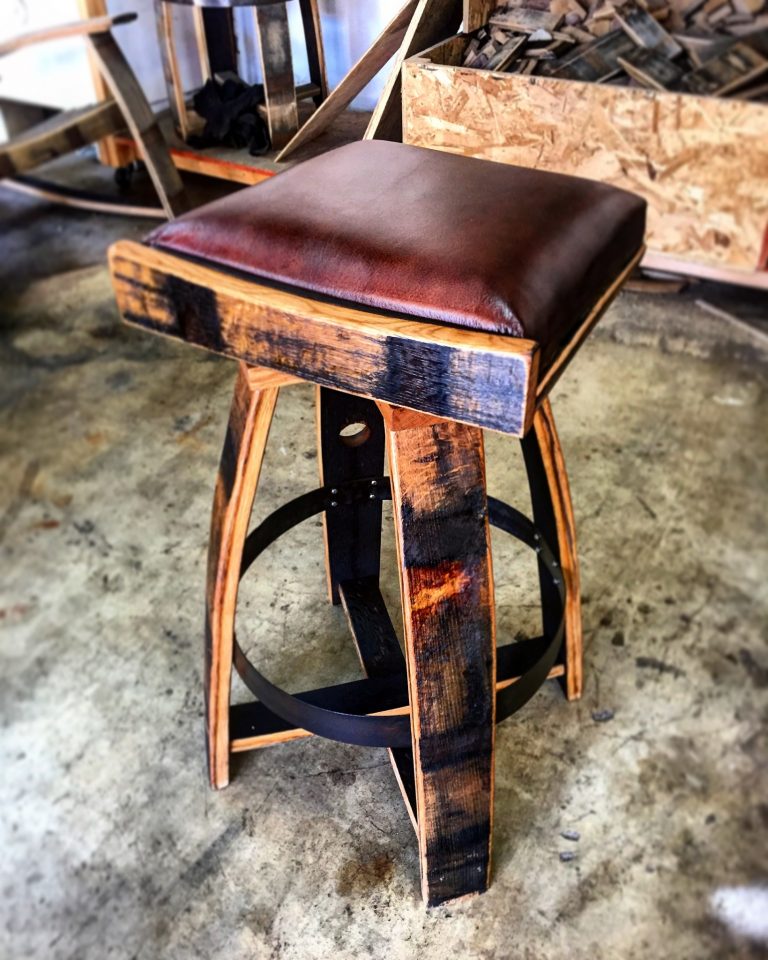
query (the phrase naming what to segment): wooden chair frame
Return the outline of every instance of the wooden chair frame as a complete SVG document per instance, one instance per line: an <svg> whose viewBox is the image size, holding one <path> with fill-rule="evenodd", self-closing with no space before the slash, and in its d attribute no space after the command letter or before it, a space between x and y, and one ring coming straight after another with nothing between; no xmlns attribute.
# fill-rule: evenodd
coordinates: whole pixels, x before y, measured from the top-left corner
<svg viewBox="0 0 768 960"><path fill-rule="evenodd" d="M540 369L537 343L382 314L234 275L128 240L110 249L110 265L119 308L126 321L241 361L215 493L210 540L206 610L206 707L210 780L216 789L228 784L231 754L311 735L316 711L327 714L315 732L347 742L386 746L419 842L423 895L429 905L484 890L489 882L493 802L494 723L526 700L547 676L559 678L570 700L582 694L582 646L578 564L572 508L566 470L547 393L642 256L640 250L545 371ZM343 604L367 680L292 696L273 687L249 662L235 640L234 623L239 580L262 550L296 521L323 511L329 599ZM281 386L308 381L317 384L318 436L322 488L282 508L248 535L248 525L274 409ZM546 637L496 648L489 521L514 533L538 551ZM485 495L484 428L520 437L531 487L535 527ZM403 605L405 657L401 651L378 589L381 500L392 496ZM233 664L260 702L231 707L230 692ZM340 428L355 421L365 423L369 432L363 445L340 444ZM354 734L334 734L335 713L357 721ZM386 443L392 480L381 476Z"/></svg>
<svg viewBox="0 0 768 960"><path fill-rule="evenodd" d="M185 141L194 130L179 68L173 21L173 6L190 7L194 21L196 45L204 83L211 75L204 12L206 8L223 13L235 7L252 7L262 69L265 98L264 111L273 148L278 149L285 146L299 128L298 100L312 98L318 106L326 98L328 91L318 0L299 0L310 72L310 83L295 85L286 6L285 0L154 0L158 37L171 110L177 129Z"/></svg>
<svg viewBox="0 0 768 960"><path fill-rule="evenodd" d="M95 106L56 113L0 146L0 177L5 185L18 190L81 208L131 215L170 218L185 211L188 204L181 179L171 159L161 130L139 83L112 35L112 28L136 19L133 13L114 17L98 17L33 32L0 44L0 57L32 45L72 36L83 36L112 96ZM161 206L156 208L98 198L85 192L66 188L22 174L48 161L127 128L137 144L159 198Z"/></svg>

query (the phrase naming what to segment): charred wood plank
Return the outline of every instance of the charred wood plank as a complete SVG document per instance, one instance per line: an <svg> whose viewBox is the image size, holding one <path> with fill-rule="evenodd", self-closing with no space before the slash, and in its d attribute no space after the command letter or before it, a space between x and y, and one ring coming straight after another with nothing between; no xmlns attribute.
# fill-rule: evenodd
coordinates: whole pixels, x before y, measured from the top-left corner
<svg viewBox="0 0 768 960"><path fill-rule="evenodd" d="M110 249L111 269L118 305L126 322L193 343L206 349L354 394L394 402L438 416L522 436L533 414L532 396L536 383L539 347L530 341L470 330L459 330L410 318L386 315L229 274L131 241L121 241Z"/></svg>

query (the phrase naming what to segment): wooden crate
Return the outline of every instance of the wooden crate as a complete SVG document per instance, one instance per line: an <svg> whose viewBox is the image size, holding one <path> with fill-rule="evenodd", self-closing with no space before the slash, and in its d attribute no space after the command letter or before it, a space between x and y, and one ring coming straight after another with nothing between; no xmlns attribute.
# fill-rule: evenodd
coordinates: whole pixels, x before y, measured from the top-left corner
<svg viewBox="0 0 768 960"><path fill-rule="evenodd" d="M649 204L647 266L685 274L768 288L768 105L731 98L715 98L461 68L468 37L459 34L406 61L403 68L404 140L408 143L503 162L586 177L619 186L644 196Z"/></svg>

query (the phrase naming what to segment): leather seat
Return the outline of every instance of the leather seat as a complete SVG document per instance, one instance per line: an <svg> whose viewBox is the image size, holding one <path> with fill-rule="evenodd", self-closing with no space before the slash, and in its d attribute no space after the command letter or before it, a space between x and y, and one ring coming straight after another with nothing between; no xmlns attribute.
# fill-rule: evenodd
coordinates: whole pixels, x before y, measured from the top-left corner
<svg viewBox="0 0 768 960"><path fill-rule="evenodd" d="M160 227L147 238L151 245L252 275L332 297L420 318L538 341L545 365L643 245L646 202L628 192L592 181L382 141L364 141L345 146L300 164L269 180L202 207Z"/></svg>

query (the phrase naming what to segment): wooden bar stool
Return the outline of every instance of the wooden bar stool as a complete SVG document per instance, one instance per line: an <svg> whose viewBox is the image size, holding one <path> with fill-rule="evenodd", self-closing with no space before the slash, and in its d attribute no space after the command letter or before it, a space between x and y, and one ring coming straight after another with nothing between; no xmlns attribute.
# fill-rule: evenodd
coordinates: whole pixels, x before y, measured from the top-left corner
<svg viewBox="0 0 768 960"><path fill-rule="evenodd" d="M173 20L173 5L191 7L197 50L204 82L211 77L212 71L206 16L229 15L229 31L232 47L235 43L231 13L234 8L248 7L253 9L263 79L265 103L264 109L273 149L281 149L299 129L298 100L312 98L317 106L326 98L328 92L318 0L299 0L306 47L310 81L298 87L295 83L286 0L154 0L159 43L171 110L181 137L186 140L191 131L190 121L176 49ZM230 56L230 69L236 69L236 49Z"/></svg>
<svg viewBox="0 0 768 960"><path fill-rule="evenodd" d="M241 361L215 494L209 556L206 629L207 730L211 784L227 785L231 753L312 734L352 743L387 748L418 836L424 897L430 905L486 889L489 879L494 770L494 724L518 710L549 676L560 677L570 699L581 691L581 634L575 537L567 478L547 394L642 254L645 203L631 194L593 182L379 141L345 146L158 228L143 244L119 242L109 254L118 303L125 320ZM276 687L244 656L233 635L238 582L269 544L297 523L319 513L324 514L329 597L343 604L366 678L293 696ZM279 387L299 380L317 383L321 486L280 508L248 534L247 527ZM545 636L496 647L489 523L517 537L538 553ZM486 493L483 429L521 437L536 523ZM381 502L393 500L404 620L404 656L378 588ZM229 701L232 664L259 701L232 707ZM392 476L383 476L385 444Z"/></svg>

